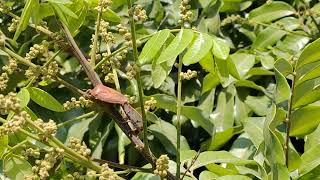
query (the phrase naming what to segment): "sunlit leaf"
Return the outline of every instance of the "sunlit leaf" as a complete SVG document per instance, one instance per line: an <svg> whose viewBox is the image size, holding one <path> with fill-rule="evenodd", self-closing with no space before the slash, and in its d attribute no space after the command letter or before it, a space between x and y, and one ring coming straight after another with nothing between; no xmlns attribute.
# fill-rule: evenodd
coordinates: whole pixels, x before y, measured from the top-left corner
<svg viewBox="0 0 320 180"><path fill-rule="evenodd" d="M48 109L53 111L60 112L64 111L64 107L52 96L45 91L41 89L34 87L29 87L31 88L27 88L27 89L30 94L31 99L36 103L41 106Z"/></svg>

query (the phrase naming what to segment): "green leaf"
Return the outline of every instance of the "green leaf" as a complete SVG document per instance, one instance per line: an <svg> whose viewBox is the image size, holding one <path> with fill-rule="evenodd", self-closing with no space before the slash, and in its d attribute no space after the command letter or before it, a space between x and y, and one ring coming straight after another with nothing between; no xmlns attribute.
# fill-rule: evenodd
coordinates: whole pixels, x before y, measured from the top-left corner
<svg viewBox="0 0 320 180"><path fill-rule="evenodd" d="M63 14L67 15L68 18L68 16L73 18L78 19L77 13L76 15L72 10L71 10L67 7L62 4L56 4L57 8L58 6L59 8L62 12Z"/></svg>
<svg viewBox="0 0 320 180"><path fill-rule="evenodd" d="M192 106L182 106L181 110L181 114L186 117L195 121L204 129L210 134L208 135L212 135L214 131L214 126L208 119L208 117L205 117L200 108ZM162 94L155 94L157 95L152 95L157 101L156 107L159 108L166 109L172 112L176 112L176 100L174 97ZM149 97L145 97L145 99L149 100L151 98Z"/></svg>
<svg viewBox="0 0 320 180"><path fill-rule="evenodd" d="M177 35L168 46L160 55L158 59L156 61L157 64L161 64L162 63L176 58L179 54L183 52L191 42L193 38L193 34L192 30L186 29L181 29L179 33Z"/></svg>
<svg viewBox="0 0 320 180"><path fill-rule="evenodd" d="M305 137L306 141L305 139L304 151L307 151L313 147L319 144L320 144L320 123L315 131L314 131L310 134Z"/></svg>
<svg viewBox="0 0 320 180"><path fill-rule="evenodd" d="M160 50L161 48L169 37L171 33L170 34L170 30L166 29L165 29L158 32L150 38L146 44L145 44L139 57L139 62L141 65L146 64L152 61L153 57L154 59L155 57Z"/></svg>
<svg viewBox="0 0 320 180"><path fill-rule="evenodd" d="M175 59L170 59L172 60L169 60L160 64L156 64L156 61L153 61L152 68L152 73L151 71L152 76L152 80L155 88L159 88L165 80L171 71L175 61Z"/></svg>
<svg viewBox="0 0 320 180"><path fill-rule="evenodd" d="M287 34L287 32L283 30L281 30L271 27L267 27L258 34L255 40L252 45L252 49L261 48L265 48L269 46L271 46L278 42L281 38ZM278 24L282 26L286 29L289 30L293 30L300 27L299 20L292 17L286 17L288 18L284 18L276 22ZM273 25L271 26L275 26L277 25Z"/></svg>
<svg viewBox="0 0 320 180"><path fill-rule="evenodd" d="M249 13L249 19L258 22L270 22L277 19L294 14L295 13L295 9L287 3L279 1L274 1L270 3L267 3L253 10Z"/></svg>
<svg viewBox="0 0 320 180"><path fill-rule="evenodd" d="M208 51L207 55L200 60L199 63L202 67L204 69L208 72L213 72L211 73L215 72L215 65L213 57L210 51L209 53Z"/></svg>
<svg viewBox="0 0 320 180"><path fill-rule="evenodd" d="M299 31L297 30L296 32L301 34L305 34L305 36L301 35L293 34L288 34L284 39L284 40L278 42L276 46L280 49L283 50L290 51L296 53L297 53L308 43L310 39L304 31Z"/></svg>
<svg viewBox="0 0 320 180"><path fill-rule="evenodd" d="M64 111L64 107L52 96L45 91L41 89L35 87L31 87L26 89L30 92L29 93L31 98L34 102L43 107L53 111L60 112Z"/></svg>
<svg viewBox="0 0 320 180"><path fill-rule="evenodd" d="M260 145L263 141L264 140L263 133L263 128L265 120L265 117L247 117L243 122L244 127L244 131L249 134L250 139L253 143L257 149L258 149Z"/></svg>
<svg viewBox="0 0 320 180"><path fill-rule="evenodd" d="M307 91L307 88L304 93L301 97L297 98L294 98L293 101L293 106L292 104L293 109L304 106L317 101L320 99L320 86L317 86L317 87L311 90L312 91Z"/></svg>
<svg viewBox="0 0 320 180"><path fill-rule="evenodd" d="M276 83L276 88L274 97L277 104L284 103L282 102L288 101L291 96L291 90L289 85L285 77L276 69L274 69L275 73Z"/></svg>
<svg viewBox="0 0 320 180"><path fill-rule="evenodd" d="M204 77L204 79L202 85L202 94L208 91L209 91L214 88L218 85L220 84L220 82L218 76L214 73L210 73L208 74Z"/></svg>
<svg viewBox="0 0 320 180"><path fill-rule="evenodd" d="M121 21L121 17L115 12L108 8L107 7L106 12L103 13L102 18L103 19L106 21L110 21L116 23L120 23Z"/></svg>
<svg viewBox="0 0 320 180"><path fill-rule="evenodd" d="M5 152L8 147L8 135L2 135L0 138L0 160L4 159L2 158Z"/></svg>
<svg viewBox="0 0 320 180"><path fill-rule="evenodd" d="M250 180L252 179L248 177L243 175L228 175L226 176L222 176L215 179L218 180L236 180L234 179L241 180Z"/></svg>
<svg viewBox="0 0 320 180"><path fill-rule="evenodd" d="M219 177L219 176L212 172L205 170L206 171L202 171L199 176L199 180L204 180L215 179Z"/></svg>
<svg viewBox="0 0 320 180"><path fill-rule="evenodd" d="M301 158L302 162L299 168L299 174L303 175L311 171L315 168L320 165L320 159L319 155L320 149L320 144L319 144L306 151L306 152L302 154Z"/></svg>
<svg viewBox="0 0 320 180"><path fill-rule="evenodd" d="M206 151L201 153L197 159L194 164L190 169L191 170L193 170L209 164L214 163L228 163L236 165L255 165L256 163L255 161L251 160L247 160L235 157L230 153L226 151Z"/></svg>
<svg viewBox="0 0 320 180"><path fill-rule="evenodd" d="M291 125L290 130L290 136L299 136L307 134L315 130L320 122L320 106L313 106L309 105L309 106L304 107L297 110L292 113Z"/></svg>
<svg viewBox="0 0 320 180"><path fill-rule="evenodd" d="M28 161L24 159L25 158L9 153L11 154L6 155L3 161L3 172L11 179L24 179L26 175L28 175L32 174L32 167L28 162Z"/></svg>
<svg viewBox="0 0 320 180"><path fill-rule="evenodd" d="M69 143L69 139L72 137L82 140L85 133L88 131L90 123L93 121L98 119L102 117L102 113L98 113L94 115L94 116L86 118L81 121L74 124L69 128L65 143Z"/></svg>
<svg viewBox="0 0 320 180"><path fill-rule="evenodd" d="M231 55L230 55L227 61L228 63L229 70L230 74L236 78L240 79L244 78L244 77L254 65L255 63L255 56L251 54L243 53L236 53Z"/></svg>
<svg viewBox="0 0 320 180"><path fill-rule="evenodd" d="M232 83L233 80L232 79L230 75L229 76L229 71L227 63L228 62L222 59L216 58L215 57L216 69L217 73L221 83L224 88L225 88Z"/></svg>
<svg viewBox="0 0 320 180"><path fill-rule="evenodd" d="M297 80L295 85L297 86L302 83L306 81L320 77L320 65L319 65L315 67L302 76Z"/></svg>
<svg viewBox="0 0 320 180"><path fill-rule="evenodd" d="M285 77L293 72L293 68L291 64L286 60L282 58L278 59L275 63L274 66L284 77L285 75Z"/></svg>
<svg viewBox="0 0 320 180"><path fill-rule="evenodd" d="M252 81L246 80L238 80L240 81L236 81L235 86L236 87L246 87L258 90L258 91L265 92L265 91L264 87L260 86L256 84Z"/></svg>
<svg viewBox="0 0 320 180"><path fill-rule="evenodd" d="M268 70L273 69L274 65L274 58L270 55L266 54L268 55L261 55L257 56L257 59L259 59L263 67Z"/></svg>
<svg viewBox="0 0 320 180"><path fill-rule="evenodd" d="M192 44L191 47L189 47L186 53L183 58L183 63L184 65L188 65L193 64L198 62L209 52L212 47L212 37L206 34L202 33L200 33L195 39Z"/></svg>
<svg viewBox="0 0 320 180"><path fill-rule="evenodd" d="M36 4L38 0L27 0L27 1L24 8L23 9L19 22L19 23L16 30L13 40L16 41L21 33L22 31L26 29L29 23L29 22L33 8Z"/></svg>
<svg viewBox="0 0 320 180"><path fill-rule="evenodd" d="M109 123L106 127L104 132L99 139L96 146L95 146L92 154L92 158L102 159L101 158L102 153L103 151L103 147L106 141L109 136L111 131L113 128L115 123L113 122L115 121L113 121Z"/></svg>
<svg viewBox="0 0 320 180"><path fill-rule="evenodd" d="M213 39L213 43L212 52L214 56L220 59L225 59L223 60L227 59L228 56L230 51L229 45L222 39L215 37Z"/></svg>
<svg viewBox="0 0 320 180"><path fill-rule="evenodd" d="M304 65L309 64L316 61L320 60L320 54L319 50L320 46L320 38L318 39L306 46L302 52L298 60L297 65L297 69L301 68Z"/></svg>
<svg viewBox="0 0 320 180"><path fill-rule="evenodd" d="M163 145L167 152L173 155L177 154L176 153L177 135L175 126L165 121L161 120L155 124L150 125L148 128L160 141ZM187 140L182 136L180 136L181 142L181 150L190 150Z"/></svg>
<svg viewBox="0 0 320 180"><path fill-rule="evenodd" d="M20 101L21 108L23 108L27 106L30 100L30 95L27 89L26 88L22 88L24 89L21 89L19 93L18 92L17 97Z"/></svg>
<svg viewBox="0 0 320 180"><path fill-rule="evenodd" d="M268 97L264 96L247 96L245 103L252 109L254 113L260 116L265 116L270 108L272 103L270 99Z"/></svg>

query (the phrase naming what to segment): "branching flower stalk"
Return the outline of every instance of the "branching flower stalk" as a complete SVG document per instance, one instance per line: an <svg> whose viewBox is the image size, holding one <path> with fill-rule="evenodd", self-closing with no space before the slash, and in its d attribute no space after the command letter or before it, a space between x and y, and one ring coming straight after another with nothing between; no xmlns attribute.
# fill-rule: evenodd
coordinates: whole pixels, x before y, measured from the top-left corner
<svg viewBox="0 0 320 180"><path fill-rule="evenodd" d="M147 152L149 152L148 138L147 125L146 113L144 108L143 91L141 79L140 74L140 68L139 66L136 74L137 84L138 84L139 98L142 116L143 124L143 134L144 150ZM131 29L131 35L132 37L131 42L132 40L133 55L134 60L138 65L138 54L135 28L135 23L133 15L133 9L132 2L131 0L127 0L127 2L129 14Z"/></svg>

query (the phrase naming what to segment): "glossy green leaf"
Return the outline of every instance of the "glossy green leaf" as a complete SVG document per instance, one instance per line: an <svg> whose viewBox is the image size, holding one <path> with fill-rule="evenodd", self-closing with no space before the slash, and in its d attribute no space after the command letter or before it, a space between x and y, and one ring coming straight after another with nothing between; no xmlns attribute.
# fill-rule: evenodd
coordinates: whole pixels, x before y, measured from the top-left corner
<svg viewBox="0 0 320 180"><path fill-rule="evenodd" d="M160 55L158 59L156 61L157 64L160 64L167 61L174 59L181 53L186 49L191 42L193 38L194 32L193 34L192 30L186 29L181 29L179 33L177 35L168 46Z"/></svg>
<svg viewBox="0 0 320 180"><path fill-rule="evenodd" d="M302 83L306 81L320 77L320 65L319 65L315 67L301 77L296 81L296 86L297 86Z"/></svg>
<svg viewBox="0 0 320 180"><path fill-rule="evenodd" d="M214 56L220 59L225 59L223 60L227 59L228 56L230 51L229 45L223 40L219 38L215 37L213 39L213 43L212 52Z"/></svg>
<svg viewBox="0 0 320 180"><path fill-rule="evenodd" d="M280 59L279 59L275 62L274 66L283 76L287 76L289 74L293 72L293 68L291 64L286 60L282 58Z"/></svg>
<svg viewBox="0 0 320 180"><path fill-rule="evenodd" d="M313 106L309 105L309 106L304 107L297 110L292 113L291 125L290 130L290 135L293 136L299 136L307 134L315 130L320 122L320 106Z"/></svg>
<svg viewBox="0 0 320 180"><path fill-rule="evenodd" d="M170 35L170 30L166 29L165 29L158 32L150 38L146 44L145 44L139 57L139 63L142 64L146 64L152 61L153 57L154 59L155 57L160 50L161 48L169 37Z"/></svg>
<svg viewBox="0 0 320 180"><path fill-rule="evenodd" d="M211 135L213 134L214 130L214 126L208 119L208 117L205 117L203 113L202 114L202 110L197 107L191 106L182 106L181 110L181 114L185 116L190 119L194 120L195 121L204 129ZM162 94L155 94L157 95L152 95L157 101L156 107L159 108L166 109L172 112L176 112L176 100L174 97ZM151 99L149 98L145 97L147 98L145 99Z"/></svg>
<svg viewBox="0 0 320 180"><path fill-rule="evenodd" d="M305 47L305 45L309 42L310 38L302 31L296 31L296 32L301 34L305 34L305 36L301 35L293 34L288 34L284 39L284 40L278 42L276 46L280 49L290 51L296 53L298 53L301 49Z"/></svg>
<svg viewBox="0 0 320 180"><path fill-rule="evenodd" d="M211 180L212 178L212 180L217 178L220 177L216 174L210 171L205 171L207 170L203 171L202 171L199 176L199 180Z"/></svg>
<svg viewBox="0 0 320 180"><path fill-rule="evenodd" d="M320 98L320 86L317 86L317 87L311 90L312 91L307 91L307 88L305 91L304 95L302 95L298 98L294 98L293 100L293 104L292 107L295 108L301 107L312 103L318 101Z"/></svg>
<svg viewBox="0 0 320 180"><path fill-rule="evenodd" d="M304 65L320 60L320 54L319 50L320 46L320 39L318 39L316 40L310 44L306 46L302 52L299 58L297 63L297 67L298 69L302 67Z"/></svg>
<svg viewBox="0 0 320 180"><path fill-rule="evenodd" d="M208 91L209 91L214 88L218 85L220 84L220 82L218 76L214 73L210 73L208 74L204 77L204 79L202 85L202 94Z"/></svg>
<svg viewBox="0 0 320 180"><path fill-rule="evenodd" d="M305 139L304 151L307 151L313 147L319 144L320 144L320 124L318 124L318 125L315 131L314 131L306 136Z"/></svg>
<svg viewBox="0 0 320 180"><path fill-rule="evenodd" d="M246 176L240 175L225 175L227 176L222 176L215 179L218 180L236 180L234 179L241 180L250 180L252 179Z"/></svg>
<svg viewBox="0 0 320 180"><path fill-rule="evenodd" d="M306 151L306 152L302 154L301 158L302 162L299 168L299 174L303 175L311 171L315 168L320 165L320 159L319 155L320 149L320 144L319 144Z"/></svg>
<svg viewBox="0 0 320 180"><path fill-rule="evenodd" d="M266 115L268 111L271 106L271 101L268 97L264 96L247 96L245 103L252 109L254 113L260 116L264 116Z"/></svg>
<svg viewBox="0 0 320 180"><path fill-rule="evenodd" d="M9 153L11 154L6 155L4 159L3 160L3 172L11 179L24 179L25 176L28 175L32 174L32 167L27 160L23 159L25 158Z"/></svg>
<svg viewBox="0 0 320 180"><path fill-rule="evenodd" d="M170 59L172 60L169 60L160 64L156 64L156 61L153 61L152 68L152 73L151 71L152 76L152 80L155 88L159 88L165 80L167 76L168 76L171 71L175 61L175 59Z"/></svg>
<svg viewBox="0 0 320 180"><path fill-rule="evenodd" d="M223 60L224 59L215 58L216 67L216 71L220 80L221 83L224 88L226 87L232 83L231 76L229 76L229 72L228 68L227 61Z"/></svg>
<svg viewBox="0 0 320 180"><path fill-rule="evenodd" d="M258 91L265 92L265 91L264 87L260 86L256 84L252 81L246 80L238 80L240 81L236 81L235 86L236 87L246 87L258 90Z"/></svg>
<svg viewBox="0 0 320 180"><path fill-rule="evenodd" d="M19 23L15 32L15 34L13 40L16 41L20 35L22 31L26 29L29 23L29 22L33 8L38 1L39 0L27 0L24 8L23 9L19 22Z"/></svg>
<svg viewBox="0 0 320 180"><path fill-rule="evenodd" d="M215 72L215 63L212 55L211 52L208 52L207 55L204 56L199 62L199 63L202 67L202 68L208 72Z"/></svg>
<svg viewBox="0 0 320 180"><path fill-rule="evenodd" d="M32 100L39 105L43 107L53 111L60 112L64 111L64 107L52 96L45 91L41 89L35 87L34 87L27 88L28 91Z"/></svg>
<svg viewBox="0 0 320 180"><path fill-rule="evenodd" d="M258 149L260 145L263 141L264 140L263 133L263 128L265 120L265 117L249 117L245 119L243 123L244 125L244 131L249 134L250 139L253 143L257 149Z"/></svg>
<svg viewBox="0 0 320 180"><path fill-rule="evenodd" d="M24 89L21 89L17 95L17 97L20 101L21 108L23 108L27 106L30 100L30 95L27 89L26 88L22 88Z"/></svg>
<svg viewBox="0 0 320 180"><path fill-rule="evenodd" d="M267 27L258 34L255 40L252 45L252 48L265 48L269 46L271 46L278 42L281 38L287 34L287 32L282 30L277 29L272 27ZM287 17L289 18L284 18L276 22L278 24L279 24L288 30L293 30L299 27L300 27L299 20L292 17Z"/></svg>
<svg viewBox="0 0 320 180"><path fill-rule="evenodd" d="M206 151L201 153L197 159L194 164L190 169L191 170L193 170L206 165L213 163L228 163L238 165L249 165L247 164L255 165L256 163L255 161L251 160L247 160L235 157L230 153L226 151Z"/></svg>
<svg viewBox="0 0 320 180"><path fill-rule="evenodd" d="M229 71L231 75L239 79L242 79L249 71L254 65L255 63L255 56L250 54L244 53L237 53L229 56L228 61L227 59Z"/></svg>
<svg viewBox="0 0 320 180"><path fill-rule="evenodd" d="M169 153L173 155L177 154L176 153L177 135L175 126L165 121L162 120L158 122L158 123L150 125L148 128L160 141L163 145L167 151ZM181 141L181 150L188 150L190 149L188 143L184 137L182 136L180 137Z"/></svg>
<svg viewBox="0 0 320 180"><path fill-rule="evenodd" d="M249 13L249 19L258 22L270 22L277 19L294 14L295 13L295 9L287 3L279 1L274 1L270 3L267 3L253 10Z"/></svg>
<svg viewBox="0 0 320 180"><path fill-rule="evenodd" d="M184 65L188 65L193 64L198 62L209 52L212 47L212 37L209 36L209 35L202 33L199 34L199 35L195 37L195 39L192 43L190 47L188 49L182 60Z"/></svg>
<svg viewBox="0 0 320 180"><path fill-rule="evenodd" d="M291 90L289 85L285 77L276 69L274 69L275 73L276 83L276 88L274 96L275 98L276 103L279 104L289 100L289 99L291 95Z"/></svg>
<svg viewBox="0 0 320 180"><path fill-rule="evenodd" d="M109 123L106 127L103 134L102 134L93 150L93 152L91 156L93 158L101 159L101 156L103 151L103 147L113 128L115 123L113 121Z"/></svg>
<svg viewBox="0 0 320 180"><path fill-rule="evenodd" d="M274 61L275 61L273 57L270 55L261 55L257 56L257 59L259 59L263 67L268 70L273 69L274 65Z"/></svg>

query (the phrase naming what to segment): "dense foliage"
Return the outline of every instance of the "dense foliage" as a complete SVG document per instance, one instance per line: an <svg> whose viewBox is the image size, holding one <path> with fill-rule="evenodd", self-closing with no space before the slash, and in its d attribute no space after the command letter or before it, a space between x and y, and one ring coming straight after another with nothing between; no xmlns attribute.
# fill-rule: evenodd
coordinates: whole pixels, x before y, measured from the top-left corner
<svg viewBox="0 0 320 180"><path fill-rule="evenodd" d="M0 64L2 68L0 76L0 168L0 179L179 179L217 179L221 180L274 179L320 179L320 90L320 2L316 0L288 0L284 1L242 0L142 0L135 1L125 0L0 0ZM100 82L114 89L103 95L95 95L90 90ZM137 116L131 108L135 108L142 116Z"/></svg>

